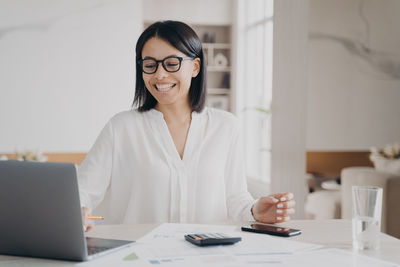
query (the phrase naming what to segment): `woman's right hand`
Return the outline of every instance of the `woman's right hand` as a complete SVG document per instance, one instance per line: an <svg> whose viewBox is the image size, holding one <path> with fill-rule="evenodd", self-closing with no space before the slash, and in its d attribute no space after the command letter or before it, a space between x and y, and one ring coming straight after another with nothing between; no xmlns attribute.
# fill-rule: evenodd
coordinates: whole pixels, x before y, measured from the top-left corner
<svg viewBox="0 0 400 267"><path fill-rule="evenodd" d="M87 232L92 229L94 224L92 220L89 219L89 216L91 216L91 214L88 208L86 207L82 207L82 213L83 223L83 227L85 231L86 232Z"/></svg>
<svg viewBox="0 0 400 267"><path fill-rule="evenodd" d="M261 197L253 206L251 211L255 220L264 223L279 223L284 222L290 220L289 216L295 213L294 206L295 208L294 194L287 192L289 193L280 193L272 195L265 197Z"/></svg>

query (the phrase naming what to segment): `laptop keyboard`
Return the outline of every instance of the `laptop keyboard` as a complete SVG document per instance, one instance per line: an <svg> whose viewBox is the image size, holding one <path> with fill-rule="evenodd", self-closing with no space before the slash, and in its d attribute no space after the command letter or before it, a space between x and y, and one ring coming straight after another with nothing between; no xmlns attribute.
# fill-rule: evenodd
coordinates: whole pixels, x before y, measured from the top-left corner
<svg viewBox="0 0 400 267"><path fill-rule="evenodd" d="M104 239L100 238L86 237L86 241L87 247L88 256L93 256L101 254L110 252L118 248L121 248L134 242L130 241L117 240L109 239Z"/></svg>
<svg viewBox="0 0 400 267"><path fill-rule="evenodd" d="M110 249L109 247L88 247L88 255L91 255L99 253Z"/></svg>

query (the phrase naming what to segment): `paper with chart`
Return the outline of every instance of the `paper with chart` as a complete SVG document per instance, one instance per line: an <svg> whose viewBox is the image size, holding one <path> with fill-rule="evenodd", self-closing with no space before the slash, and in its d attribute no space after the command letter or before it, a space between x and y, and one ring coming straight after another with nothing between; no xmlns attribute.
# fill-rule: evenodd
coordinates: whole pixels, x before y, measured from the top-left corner
<svg viewBox="0 0 400 267"><path fill-rule="evenodd" d="M139 257L148 259L150 263L157 264L171 262L184 265L190 261L190 264L219 264L223 263L228 266L243 266L247 261L277 262L283 257L294 254L319 248L323 246L308 243L298 242L270 236L244 232L240 231L240 228L236 226L218 225L175 224L163 224L142 238L137 240L136 251ZM184 235L191 233L222 233L232 236L240 236L243 240L233 245L225 246L198 247L184 240Z"/></svg>
<svg viewBox="0 0 400 267"><path fill-rule="evenodd" d="M163 224L136 242L130 247L102 257L94 261L79 263L75 266L89 267L94 266L104 266L127 266L131 267L138 266L166 266L212 266L225 267L262 266L296 266L301 267L318 266L322 263L324 267L348 266L376 267L374 266L389 267L400 267L400 265L365 256L349 251L333 248L324 248L320 245L293 241L288 239L253 233L241 232L239 227L223 225L168 224ZM242 241L231 246L198 247L184 240L184 235L190 233L215 233L218 232L233 236L242 236Z"/></svg>
<svg viewBox="0 0 400 267"><path fill-rule="evenodd" d="M228 267L251 266L297 266L304 267L321 265L323 262L324 267L343 266L363 266L367 267L371 266L394 267L399 265L339 249L323 248L323 246L309 243L293 241L288 239L259 234L244 232L240 231L240 227L225 225L168 224L163 224L136 242L135 248L135 252L141 260L151 266L157 265L170 266L224 266ZM243 240L233 245L226 246L198 247L184 240L184 235L194 233L217 233L217 232L232 236L241 236Z"/></svg>

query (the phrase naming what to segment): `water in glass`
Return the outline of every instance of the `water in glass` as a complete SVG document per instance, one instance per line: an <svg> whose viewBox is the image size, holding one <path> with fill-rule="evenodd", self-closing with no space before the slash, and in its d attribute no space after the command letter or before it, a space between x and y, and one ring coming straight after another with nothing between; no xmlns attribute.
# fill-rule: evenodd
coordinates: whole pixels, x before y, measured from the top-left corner
<svg viewBox="0 0 400 267"><path fill-rule="evenodd" d="M353 232L353 247L357 249L379 249L380 239L379 241L380 233L380 221L372 217L362 216L357 216L352 219L353 227L352 226Z"/></svg>

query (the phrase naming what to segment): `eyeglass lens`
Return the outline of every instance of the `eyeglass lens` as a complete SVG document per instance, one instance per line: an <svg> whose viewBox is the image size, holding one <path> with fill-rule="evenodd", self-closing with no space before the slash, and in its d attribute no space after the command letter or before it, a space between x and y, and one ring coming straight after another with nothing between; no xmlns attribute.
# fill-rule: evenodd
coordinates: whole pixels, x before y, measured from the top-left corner
<svg viewBox="0 0 400 267"><path fill-rule="evenodd" d="M179 70L181 62L179 58L177 57L170 57L163 59L161 62L165 70L169 72L175 72ZM143 70L144 72L149 74L154 73L157 71L158 66L158 62L156 60L152 59L144 59L142 65Z"/></svg>

